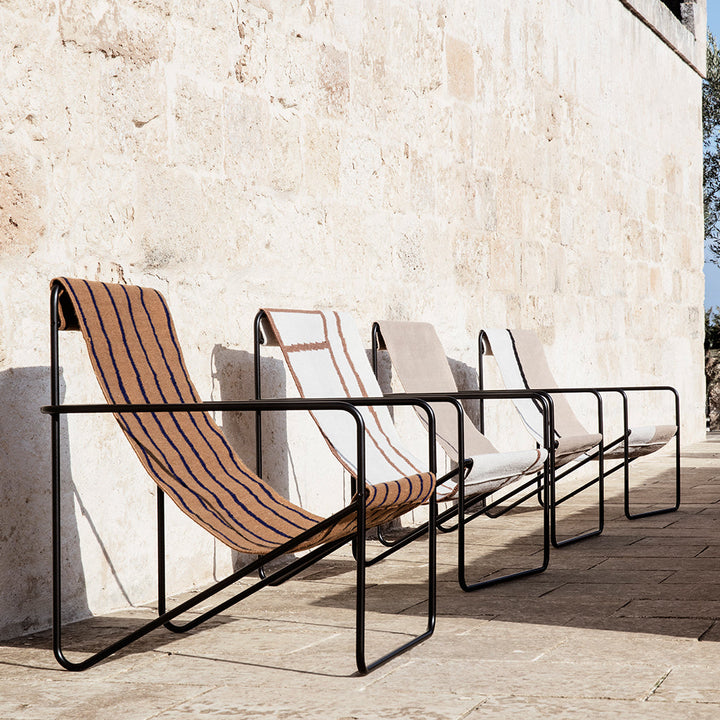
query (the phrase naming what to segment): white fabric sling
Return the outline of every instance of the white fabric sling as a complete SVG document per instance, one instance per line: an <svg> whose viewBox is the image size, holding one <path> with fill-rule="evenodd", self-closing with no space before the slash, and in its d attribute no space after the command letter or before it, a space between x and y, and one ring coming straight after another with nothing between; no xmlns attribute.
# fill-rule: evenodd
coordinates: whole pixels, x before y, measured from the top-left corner
<svg viewBox="0 0 720 720"><path fill-rule="evenodd" d="M290 372L302 397L379 397L383 394L373 372L354 320L349 314L325 310L292 310L264 309L263 329L267 343L281 348ZM360 408L366 427L366 476L369 483L386 482L396 476L425 471L427 463L417 458L403 446L387 407ZM485 438L487 445L483 454L473 458L473 468L465 481L466 493L491 492L522 475L539 471L546 457L544 449L499 454ZM355 423L347 414L339 411L323 411L311 413L331 449L349 472L355 473ZM438 486L438 500L451 499L458 491L457 479L449 479ZM450 404L435 403L435 414L450 414L457 428L456 411Z"/></svg>
<svg viewBox="0 0 720 720"><path fill-rule="evenodd" d="M281 349L291 374L303 398L382 397L382 392L373 373L351 317L328 311L264 310L267 322L262 323L267 345L277 344ZM359 407L366 429L366 477L370 484L390 481L398 477L425 471L427 463L416 458L404 448L392 421L387 407ZM356 423L347 412L327 410L311 413L332 450L345 467L352 473L356 474Z"/></svg>

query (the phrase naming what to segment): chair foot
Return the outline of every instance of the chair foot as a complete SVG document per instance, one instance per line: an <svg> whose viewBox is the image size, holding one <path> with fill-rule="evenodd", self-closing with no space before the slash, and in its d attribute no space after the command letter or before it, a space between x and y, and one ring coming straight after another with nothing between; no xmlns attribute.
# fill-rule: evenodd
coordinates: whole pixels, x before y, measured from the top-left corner
<svg viewBox="0 0 720 720"><path fill-rule="evenodd" d="M677 511L679 507L679 503L676 505L660 509L636 513L631 513L626 507L625 512L626 519L632 520L669 513Z"/></svg>
<svg viewBox="0 0 720 720"><path fill-rule="evenodd" d="M594 530L568 538L561 540L557 540L557 538L552 538L552 545L556 548L561 548L587 539L599 536L602 534L602 527Z"/></svg>

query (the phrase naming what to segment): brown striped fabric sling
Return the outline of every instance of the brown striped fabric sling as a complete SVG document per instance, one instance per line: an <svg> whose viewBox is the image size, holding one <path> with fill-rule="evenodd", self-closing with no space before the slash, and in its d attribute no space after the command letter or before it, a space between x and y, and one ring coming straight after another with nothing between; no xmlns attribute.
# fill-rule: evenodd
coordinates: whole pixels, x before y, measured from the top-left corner
<svg viewBox="0 0 720 720"><path fill-rule="evenodd" d="M287 543L323 519L286 500L251 471L230 447L216 423L206 411L187 412L117 413L116 418L147 472L180 509L226 545L241 552L261 555ZM108 404L193 403L201 401L188 375L169 310L162 295L153 289L64 278L54 280L61 288L60 303L61 329L82 331L95 373ZM366 525L370 527L386 522L427 501L434 488L434 474L423 472L368 486ZM287 548L289 552L344 538L356 532L355 515L349 514L300 544Z"/></svg>

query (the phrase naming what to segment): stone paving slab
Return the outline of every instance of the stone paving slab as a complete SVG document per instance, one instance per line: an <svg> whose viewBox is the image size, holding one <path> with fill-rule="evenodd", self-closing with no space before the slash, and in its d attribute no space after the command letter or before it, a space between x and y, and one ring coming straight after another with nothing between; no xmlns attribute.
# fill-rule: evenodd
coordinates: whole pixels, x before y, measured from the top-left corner
<svg viewBox="0 0 720 720"><path fill-rule="evenodd" d="M477 720L491 718L564 718L697 719L720 718L720 486L709 479L720 476L720 442L714 439L685 449L684 504L677 513L630 522L622 516L620 480L610 482L604 535L554 552L547 572L471 594L462 593L456 583L457 542L453 534L440 536L438 563L438 625L432 638L364 678L354 674L354 564L348 551L339 552L280 588L267 589L184 636L158 630L111 659L81 674L61 670L52 657L48 632L0 643L0 720L100 719L279 718ZM370 653L381 653L424 627L426 546L420 542L369 571L367 646ZM506 517L473 523L468 534L468 571L485 577L508 568L533 566L538 560L539 513L533 504ZM151 608L136 608L66 626L64 633L69 655L97 646L153 616ZM645 458L632 478L648 484L632 497L654 500L651 491L667 484L672 457ZM563 532L575 532L595 519L592 492L563 505Z"/></svg>
<svg viewBox="0 0 720 720"><path fill-rule="evenodd" d="M489 698L468 714L462 720L492 720L514 717L524 720L564 720L582 718L597 720L617 720L617 718L631 718L635 720L715 720L717 716L717 706L675 702L669 704L629 701L619 701L606 698L573 700L569 705L566 698L536 697L497 697Z"/></svg>

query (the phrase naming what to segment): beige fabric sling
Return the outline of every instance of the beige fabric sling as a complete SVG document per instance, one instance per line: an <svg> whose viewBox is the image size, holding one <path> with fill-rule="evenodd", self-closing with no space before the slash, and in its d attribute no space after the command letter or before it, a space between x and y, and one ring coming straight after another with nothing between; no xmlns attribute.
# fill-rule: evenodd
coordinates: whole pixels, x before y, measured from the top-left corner
<svg viewBox="0 0 720 720"><path fill-rule="evenodd" d="M457 393L458 389L442 345L433 326L428 323L392 321L382 321L378 323L383 341L404 391L409 394L418 394L438 392L451 394ZM464 435L465 457L472 460L472 468L465 482L467 491L491 492L521 477L535 474L542 470L543 463L548 454L545 448L500 452L464 414ZM431 403L435 414L438 439L451 459L458 463L458 430L457 411L453 405L445 402Z"/></svg>

